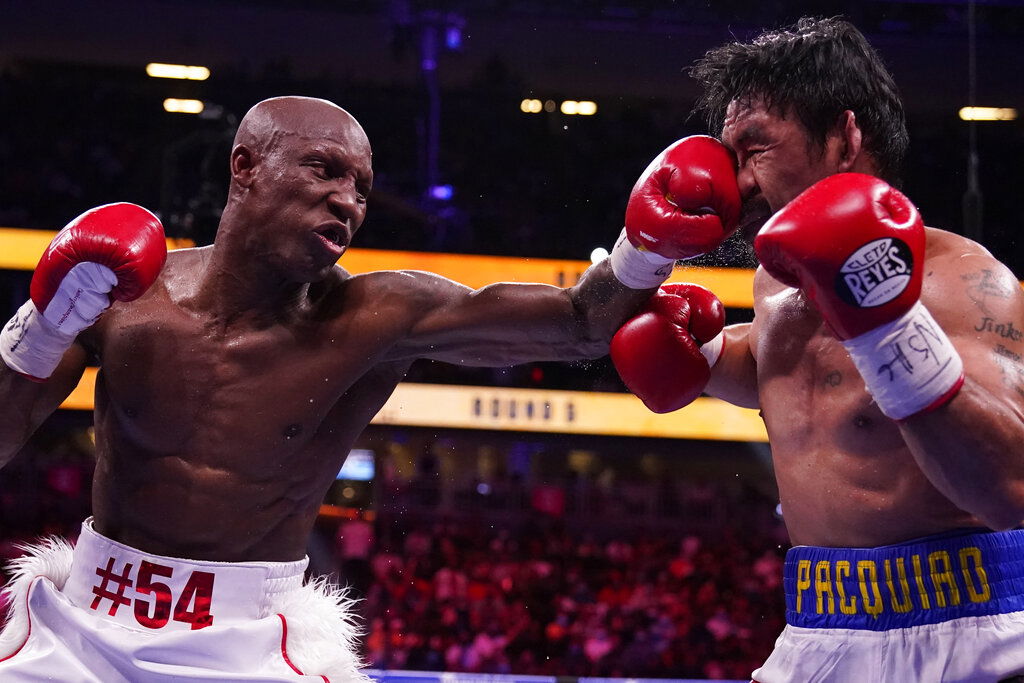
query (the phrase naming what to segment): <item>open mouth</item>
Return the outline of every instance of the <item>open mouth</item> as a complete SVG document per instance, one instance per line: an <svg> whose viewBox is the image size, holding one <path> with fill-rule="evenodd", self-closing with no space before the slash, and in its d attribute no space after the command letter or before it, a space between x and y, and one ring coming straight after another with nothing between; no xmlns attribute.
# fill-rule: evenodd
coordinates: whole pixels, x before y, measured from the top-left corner
<svg viewBox="0 0 1024 683"><path fill-rule="evenodd" d="M337 246L342 245L343 233L338 227L326 226L316 230L317 234L327 241Z"/></svg>
<svg viewBox="0 0 1024 683"><path fill-rule="evenodd" d="M343 224L339 222L327 222L317 227L314 231L323 247L336 258L340 257L347 247L349 238L349 235Z"/></svg>

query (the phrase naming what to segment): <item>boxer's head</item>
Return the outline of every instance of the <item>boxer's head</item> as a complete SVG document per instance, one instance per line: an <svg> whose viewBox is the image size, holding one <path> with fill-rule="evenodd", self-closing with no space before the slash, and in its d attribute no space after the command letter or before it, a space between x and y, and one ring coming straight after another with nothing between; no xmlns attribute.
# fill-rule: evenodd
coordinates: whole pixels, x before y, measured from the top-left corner
<svg viewBox="0 0 1024 683"><path fill-rule="evenodd" d="M748 42L732 42L708 51L690 71L704 89L698 104L712 129L720 131L724 142L735 150L740 164L741 191L745 194L744 228L760 228L759 215L776 211L807 187L829 174L851 170L876 174L895 185L908 143L903 107L893 79L871 46L857 29L842 19L802 19L789 29L766 32Z"/></svg>
<svg viewBox="0 0 1024 683"><path fill-rule="evenodd" d="M277 97L257 103L243 118L236 134L231 155L231 184L228 207L240 213L247 237L246 245L253 245L256 254L297 279L309 282L325 275L349 243L365 217L366 201L372 182L371 151L369 142L361 126L348 112L325 100L303 97Z"/></svg>

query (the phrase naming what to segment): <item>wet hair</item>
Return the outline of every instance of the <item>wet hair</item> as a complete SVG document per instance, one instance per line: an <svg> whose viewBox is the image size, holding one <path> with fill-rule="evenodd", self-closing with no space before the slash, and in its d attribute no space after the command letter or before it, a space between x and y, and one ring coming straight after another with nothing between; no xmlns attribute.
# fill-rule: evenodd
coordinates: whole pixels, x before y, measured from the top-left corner
<svg viewBox="0 0 1024 683"><path fill-rule="evenodd" d="M849 22L839 18L820 19L804 17L791 27L763 33L749 42L731 42L708 51L689 71L701 85L703 92L697 104L712 130L720 131L730 102L748 103L761 98L767 107L784 116L795 115L809 132L810 140L823 149L827 135L834 127L843 111L852 110L863 135L863 147L872 155L881 177L896 184L909 142L903 106L893 79L880 58L861 33Z"/></svg>

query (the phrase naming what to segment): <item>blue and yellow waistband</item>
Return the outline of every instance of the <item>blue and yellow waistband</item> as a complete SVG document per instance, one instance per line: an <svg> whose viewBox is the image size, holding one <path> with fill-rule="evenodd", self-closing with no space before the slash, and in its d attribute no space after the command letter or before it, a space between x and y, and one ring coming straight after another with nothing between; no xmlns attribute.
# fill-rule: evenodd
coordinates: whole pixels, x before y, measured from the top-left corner
<svg viewBox="0 0 1024 683"><path fill-rule="evenodd" d="M999 614L1024 610L1024 529L997 533L966 533L931 537L896 545L868 549L797 546L787 552L784 570L787 623L797 627L884 630L937 623L963 617Z"/></svg>

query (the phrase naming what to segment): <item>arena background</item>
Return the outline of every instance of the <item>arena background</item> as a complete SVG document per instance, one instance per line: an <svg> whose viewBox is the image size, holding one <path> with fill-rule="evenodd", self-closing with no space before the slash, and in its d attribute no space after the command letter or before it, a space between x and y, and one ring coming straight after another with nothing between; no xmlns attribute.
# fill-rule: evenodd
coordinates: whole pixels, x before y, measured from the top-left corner
<svg viewBox="0 0 1024 683"><path fill-rule="evenodd" d="M111 201L135 201L160 212L174 245L210 242L225 194L227 152L237 119L258 99L287 93L327 97L361 120L374 146L376 179L367 220L342 263L354 271L405 266L436 270L473 286L500 279L569 283L617 235L629 189L650 158L679 136L708 131L690 111L696 92L684 69L711 46L809 15L846 15L865 32L890 66L905 98L912 144L903 186L929 223L977 238L1024 278L1024 252L1018 244L1024 137L1020 120L968 123L957 116L963 105L1024 108L1024 6L1014 0L809 2L530 0L347 2L266 0L31 2L6 1L0 22L0 295L8 317L27 296L30 271L52 232L86 208ZM782 627L781 558L787 546L762 427L756 415L706 398L676 414L654 417L625 392L607 360L576 364L541 363L489 371L421 362L366 432L329 495L309 549L313 572L334 575L364 596L365 656L378 677L424 680L407 669L532 680L574 677L748 679ZM89 511L91 375L0 475L0 557L14 557L16 543L46 533L72 534ZM724 297L731 321L749 319L751 256L735 240L674 276L710 284ZM207 67L207 80L150 78L145 65L154 62ZM167 98L200 100L202 114L167 113ZM595 103L593 115L563 113L566 101ZM973 15L975 79L971 88L969 36ZM976 150L977 184L969 187L971 149Z"/></svg>

